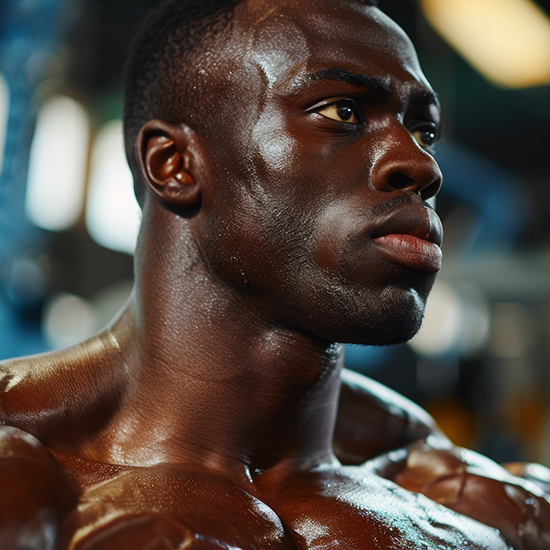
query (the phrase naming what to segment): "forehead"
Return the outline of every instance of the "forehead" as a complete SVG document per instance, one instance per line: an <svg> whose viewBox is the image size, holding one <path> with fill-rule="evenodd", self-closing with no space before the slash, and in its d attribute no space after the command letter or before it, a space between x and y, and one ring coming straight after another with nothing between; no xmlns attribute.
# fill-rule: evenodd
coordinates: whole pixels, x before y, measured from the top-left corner
<svg viewBox="0 0 550 550"><path fill-rule="evenodd" d="M326 68L344 69L354 73L377 77L383 80L429 87L420 67L413 45L403 31L377 8L368 6L357 0L247 0L236 7L231 43L236 47L243 66L256 69L267 87L283 87L290 84L301 76Z"/></svg>

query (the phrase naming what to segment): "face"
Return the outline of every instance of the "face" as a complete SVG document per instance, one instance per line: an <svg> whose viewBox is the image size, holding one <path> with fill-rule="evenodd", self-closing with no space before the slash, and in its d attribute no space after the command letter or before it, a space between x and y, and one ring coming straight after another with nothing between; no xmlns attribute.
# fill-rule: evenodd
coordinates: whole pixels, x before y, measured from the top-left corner
<svg viewBox="0 0 550 550"><path fill-rule="evenodd" d="M425 302L441 260L441 223L426 201L438 191L442 177L430 150L439 133L439 111L437 101L419 66L414 49L402 31L378 10L354 0L249 0L238 5L227 49L228 62L219 78L225 81L223 97L205 98L205 105L213 105L205 133L211 148L214 184L204 191L202 216L197 219L197 239L211 270L249 301L257 301L266 318L325 340L374 344L396 343L410 338L420 327Z"/></svg>

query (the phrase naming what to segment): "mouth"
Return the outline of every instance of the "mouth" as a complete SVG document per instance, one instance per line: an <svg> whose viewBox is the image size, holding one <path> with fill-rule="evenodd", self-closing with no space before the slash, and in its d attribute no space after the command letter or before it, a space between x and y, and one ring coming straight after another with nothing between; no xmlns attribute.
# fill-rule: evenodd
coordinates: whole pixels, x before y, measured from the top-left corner
<svg viewBox="0 0 550 550"><path fill-rule="evenodd" d="M380 248L381 253L391 261L412 269L435 273L441 269L442 263L442 253L441 248L443 232L440 219L434 211L428 207L410 204L393 211L381 222L371 234L372 239Z"/></svg>

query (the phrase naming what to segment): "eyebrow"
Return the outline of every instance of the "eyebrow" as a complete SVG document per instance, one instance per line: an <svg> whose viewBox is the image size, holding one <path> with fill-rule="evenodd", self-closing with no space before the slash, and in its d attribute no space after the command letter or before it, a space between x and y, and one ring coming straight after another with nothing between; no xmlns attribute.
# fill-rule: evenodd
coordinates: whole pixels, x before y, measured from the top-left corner
<svg viewBox="0 0 550 550"><path fill-rule="evenodd" d="M343 69L321 69L321 70L311 73L300 79L303 83L308 84L317 81L322 80L343 81L362 88L368 88L380 95L385 99L389 99L392 93L390 85L377 78L371 77L365 75L353 73Z"/></svg>
<svg viewBox="0 0 550 550"><path fill-rule="evenodd" d="M344 69L321 69L321 70L311 73L300 79L306 85L312 82L323 80L341 81L346 82L361 88L368 88L380 96L385 100L390 100L392 93L391 85L378 78L350 72ZM414 90L409 97L410 104L434 104L439 110L441 105L438 95L434 92L428 89Z"/></svg>
<svg viewBox="0 0 550 550"><path fill-rule="evenodd" d="M434 92L430 90L426 89L427 90L420 90L414 91L411 95L410 99L411 103L422 104L432 104L440 109L441 105L440 103L439 96Z"/></svg>

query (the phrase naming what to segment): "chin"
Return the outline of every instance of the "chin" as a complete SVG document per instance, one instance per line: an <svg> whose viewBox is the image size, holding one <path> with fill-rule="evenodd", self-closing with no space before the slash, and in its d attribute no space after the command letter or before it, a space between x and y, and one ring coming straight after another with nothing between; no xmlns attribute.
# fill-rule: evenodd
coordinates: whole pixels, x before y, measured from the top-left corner
<svg viewBox="0 0 550 550"><path fill-rule="evenodd" d="M374 333L371 330L370 334L366 335L361 343L366 345L379 346L397 345L407 342L417 334L421 326L423 318L423 310L421 313L415 312L405 312L397 318L380 325Z"/></svg>
<svg viewBox="0 0 550 550"><path fill-rule="evenodd" d="M393 315L383 314L379 318L369 319L369 323L358 327L353 326L353 324L348 325L348 329L339 341L343 343L351 343L375 346L385 346L402 344L414 337L420 329L423 318L423 307L421 311L415 307L414 309L404 308L397 314Z"/></svg>
<svg viewBox="0 0 550 550"><path fill-rule="evenodd" d="M376 295L364 296L358 299L356 295L352 297L338 322L326 327L331 334L329 340L341 342L377 346L397 345L408 341L416 335L422 324L429 289L423 288L422 290L407 288L393 288Z"/></svg>

